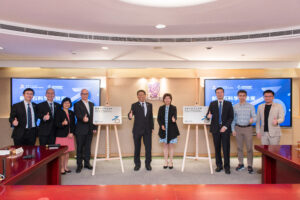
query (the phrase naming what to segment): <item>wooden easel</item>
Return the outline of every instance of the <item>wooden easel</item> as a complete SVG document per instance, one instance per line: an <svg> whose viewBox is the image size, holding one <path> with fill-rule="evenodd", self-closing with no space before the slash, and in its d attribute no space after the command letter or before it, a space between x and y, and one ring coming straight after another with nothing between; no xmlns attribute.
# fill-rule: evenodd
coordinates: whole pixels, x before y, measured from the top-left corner
<svg viewBox="0 0 300 200"><path fill-rule="evenodd" d="M198 152L199 144L199 124L196 124L196 149L195 156L186 156L188 145L189 136L190 132L190 127L191 125L189 123L187 133L185 146L183 160L182 166L182 170L181 170L183 173L185 166L185 162L186 158L197 160L204 159L208 159L209 161L209 163L211 174L213 174L213 172L211 156L210 150L208 137L207 128L206 124L200 124L204 126L204 130L205 134L208 157L199 157L199 150Z"/></svg>
<svg viewBox="0 0 300 200"><path fill-rule="evenodd" d="M95 151L93 165L93 169L92 174L94 177L95 173L96 165L97 161L101 161L114 160L119 159L120 161L122 173L124 173L124 168L122 158L120 145L117 128L117 125L111 125L114 126L114 130L117 144L118 149L119 157L117 157L111 158L110 155L109 148L110 150L109 143L109 124L99 124L98 127L97 134ZM101 127L103 125L107 126L106 127L106 158L97 159L98 149L100 137Z"/></svg>

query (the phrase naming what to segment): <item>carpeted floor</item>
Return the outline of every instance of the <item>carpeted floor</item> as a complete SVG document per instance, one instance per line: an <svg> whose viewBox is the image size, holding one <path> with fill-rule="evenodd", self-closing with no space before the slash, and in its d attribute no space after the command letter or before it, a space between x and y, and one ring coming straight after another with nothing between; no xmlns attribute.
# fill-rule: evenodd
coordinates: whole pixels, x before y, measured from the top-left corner
<svg viewBox="0 0 300 200"><path fill-rule="evenodd" d="M154 157L151 164L152 166L152 171L147 171L143 163L140 170L136 172L132 170L134 166L133 162L133 158L123 158L125 172L122 174L119 160L105 161L98 161L97 164L95 176L92 176L92 170L84 169L79 174L75 173L76 165L75 159L71 159L69 162L69 168L73 171L70 174L62 175L62 185L124 185L147 184L257 184L261 183L261 174L257 174L256 171L261 168L261 157L254 158L254 174L249 174L246 169L238 172L235 169L238 163L237 158L231 158L231 174L229 175L225 174L224 170L218 173L210 174L208 160L198 160L198 161L187 159L184 172L181 172L182 158L174 158L174 167L172 170L168 169L163 169L163 159L160 157ZM215 161L213 158L213 168L215 168ZM247 163L245 158L245 164ZM91 159L91 164L93 163Z"/></svg>

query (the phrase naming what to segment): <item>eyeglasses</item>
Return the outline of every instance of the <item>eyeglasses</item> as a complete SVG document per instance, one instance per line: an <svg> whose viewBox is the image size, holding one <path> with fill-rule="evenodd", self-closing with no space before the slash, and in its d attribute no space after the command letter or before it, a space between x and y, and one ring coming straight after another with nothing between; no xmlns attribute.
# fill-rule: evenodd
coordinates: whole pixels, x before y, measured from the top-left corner
<svg viewBox="0 0 300 200"><path fill-rule="evenodd" d="M270 97L274 97L272 96L263 96L268 98Z"/></svg>
<svg viewBox="0 0 300 200"><path fill-rule="evenodd" d="M88 95L90 93L81 93L81 95Z"/></svg>

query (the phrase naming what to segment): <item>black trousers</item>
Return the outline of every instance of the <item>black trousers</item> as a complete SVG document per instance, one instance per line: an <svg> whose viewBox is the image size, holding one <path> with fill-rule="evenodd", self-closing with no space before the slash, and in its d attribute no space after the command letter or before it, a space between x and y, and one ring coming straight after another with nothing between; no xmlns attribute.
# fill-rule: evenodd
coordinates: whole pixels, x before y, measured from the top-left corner
<svg viewBox="0 0 300 200"><path fill-rule="evenodd" d="M22 145L27 146L25 145L31 146L35 145L36 141L36 137L37 133L36 128L33 128L29 129L25 129L23 136L20 138L13 138L14 142L14 145L17 146L24 146Z"/></svg>
<svg viewBox="0 0 300 200"><path fill-rule="evenodd" d="M217 167L223 167L221 153L221 146L222 146L224 161L224 168L226 169L230 169L230 133L226 131L223 133L218 132L216 133L212 133L215 150L216 164Z"/></svg>
<svg viewBox="0 0 300 200"><path fill-rule="evenodd" d="M143 137L144 146L145 144L145 163L146 165L150 165L152 158L151 154L152 144L152 132L148 132L150 133L138 134L133 134L134 144L134 162L136 166L141 166L140 154L141 148L141 140Z"/></svg>
<svg viewBox="0 0 300 200"><path fill-rule="evenodd" d="M55 136L55 130L53 130L49 133L51 134L47 136L41 135L39 135L39 141L40 145L45 146L43 145L51 144L55 144L56 137Z"/></svg>
<svg viewBox="0 0 300 200"><path fill-rule="evenodd" d="M84 165L88 165L91 163L89 163L91 155L91 145L93 136L92 132L90 132L86 135L76 135L77 151L77 166L83 167L82 166L82 162L84 159Z"/></svg>

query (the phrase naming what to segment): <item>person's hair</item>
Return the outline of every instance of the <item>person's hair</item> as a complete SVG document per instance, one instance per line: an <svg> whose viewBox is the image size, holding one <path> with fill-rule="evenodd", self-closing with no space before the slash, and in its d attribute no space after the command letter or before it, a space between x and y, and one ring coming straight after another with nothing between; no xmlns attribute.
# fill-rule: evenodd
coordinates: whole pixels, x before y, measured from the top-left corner
<svg viewBox="0 0 300 200"><path fill-rule="evenodd" d="M221 87L219 87L215 89L215 94L217 90L222 90L224 94L224 89Z"/></svg>
<svg viewBox="0 0 300 200"><path fill-rule="evenodd" d="M264 96L266 93L270 93L274 96L275 93L271 90L265 90L263 93Z"/></svg>
<svg viewBox="0 0 300 200"><path fill-rule="evenodd" d="M247 91L245 90L239 90L237 93L238 96L240 93L243 93L247 95Z"/></svg>
<svg viewBox="0 0 300 200"><path fill-rule="evenodd" d="M72 102L70 98L69 97L65 97L62 101L61 104L61 108L63 108L63 104L68 101L70 103L70 107L72 107Z"/></svg>
<svg viewBox="0 0 300 200"><path fill-rule="evenodd" d="M146 91L144 90L138 90L137 92L137 96L140 92L143 92L146 96Z"/></svg>
<svg viewBox="0 0 300 200"><path fill-rule="evenodd" d="M46 94L49 90L52 90L55 94L55 90L53 88L49 88L46 90Z"/></svg>
<svg viewBox="0 0 300 200"><path fill-rule="evenodd" d="M169 93L165 93L163 96L163 103L166 97L169 97L171 100L172 103L172 95Z"/></svg>
<svg viewBox="0 0 300 200"><path fill-rule="evenodd" d="M29 91L33 92L33 96L35 92L34 91L32 88L26 88L25 90L24 88L23 94L24 96L25 92Z"/></svg>

